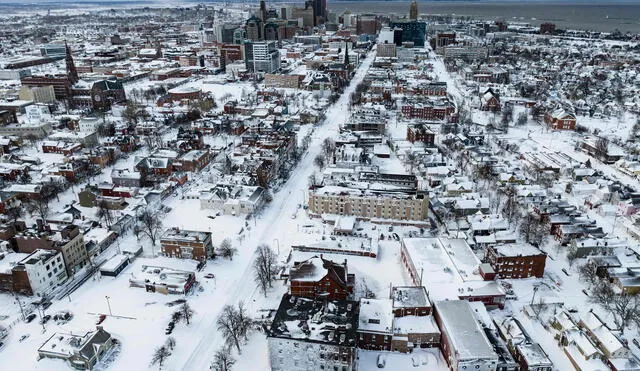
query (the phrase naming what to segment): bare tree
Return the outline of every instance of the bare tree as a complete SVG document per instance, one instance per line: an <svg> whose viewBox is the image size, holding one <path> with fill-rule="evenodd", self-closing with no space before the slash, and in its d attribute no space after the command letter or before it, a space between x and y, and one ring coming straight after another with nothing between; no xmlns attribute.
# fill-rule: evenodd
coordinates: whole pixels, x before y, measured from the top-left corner
<svg viewBox="0 0 640 371"><path fill-rule="evenodd" d="M543 222L542 218L536 214L532 212L528 212L522 219L519 229L521 234L527 243L538 247L544 244L548 238L549 234L549 231L547 227L547 224Z"/></svg>
<svg viewBox="0 0 640 371"><path fill-rule="evenodd" d="M598 158L602 160L603 159L607 156L608 152L608 147L609 143L608 139L603 137L599 137L596 142L595 145L595 154Z"/></svg>
<svg viewBox="0 0 640 371"><path fill-rule="evenodd" d="M238 353L241 353L241 349L240 344L243 334L238 322L238 316L236 308L231 305L225 305L222 311L218 317L216 323L218 331L220 331L225 339L226 344L229 346L236 346Z"/></svg>
<svg viewBox="0 0 640 371"><path fill-rule="evenodd" d="M49 213L49 202L42 198L37 198L39 199L34 199L28 202L26 206L28 211L32 214L37 215L43 222L46 220Z"/></svg>
<svg viewBox="0 0 640 371"><path fill-rule="evenodd" d="M569 248L567 252L567 257L570 267L573 266L573 265L575 261L578 257L577 249L571 248Z"/></svg>
<svg viewBox="0 0 640 371"><path fill-rule="evenodd" d="M598 265L592 260L578 267L578 273L581 279L586 282L591 286L597 283L599 278L597 275L597 271Z"/></svg>
<svg viewBox="0 0 640 371"><path fill-rule="evenodd" d="M158 364L160 368L161 368L164 362L171 354L171 353L167 348L165 345L161 346L155 350L152 356L151 365L153 365Z"/></svg>
<svg viewBox="0 0 640 371"><path fill-rule="evenodd" d="M236 362L236 361L231 354L231 350L228 346L224 346L218 350L214 355L214 359L210 367L211 370L218 371L230 371L232 367Z"/></svg>
<svg viewBox="0 0 640 371"><path fill-rule="evenodd" d="M147 236L151 241L153 246L155 246L157 240L162 232L162 222L156 213L151 212L148 208L139 215L139 223L140 233Z"/></svg>
<svg viewBox="0 0 640 371"><path fill-rule="evenodd" d="M325 160L325 158L322 154L318 154L314 159L314 165L318 167L321 171L325 166L326 164Z"/></svg>
<svg viewBox="0 0 640 371"><path fill-rule="evenodd" d="M521 112L517 117L516 121L516 125L518 126L522 126L526 125L528 121L528 117L526 113L525 112Z"/></svg>
<svg viewBox="0 0 640 371"><path fill-rule="evenodd" d="M633 295L623 291L619 293L614 289L613 285L607 281L599 281L593 288L590 300L604 309L611 314L619 331L624 334L624 330L631 324L635 322L637 323L640 316L640 295Z"/></svg>
<svg viewBox="0 0 640 371"><path fill-rule="evenodd" d="M418 158L416 154L412 151L411 150L407 150L405 154L406 161L410 168L410 173L413 174L413 170L418 160Z"/></svg>
<svg viewBox="0 0 640 371"><path fill-rule="evenodd" d="M18 205L5 209L5 215L15 224L19 218L20 219L24 214L24 211L22 207Z"/></svg>
<svg viewBox="0 0 640 371"><path fill-rule="evenodd" d="M181 314L181 317L185 319L186 322L188 326L190 323L191 318L193 317L194 311L186 301L180 308L179 310Z"/></svg>
<svg viewBox="0 0 640 371"><path fill-rule="evenodd" d="M332 139L328 137L326 138L325 138L322 144L322 149L324 154L326 158L330 158L333 154L336 148L336 145L333 139Z"/></svg>
<svg viewBox="0 0 640 371"><path fill-rule="evenodd" d="M517 218L520 211L519 206L517 200L517 189L513 186L507 186L500 191L504 196L505 200L503 204L502 212L504 217L508 220L510 227L514 223Z"/></svg>
<svg viewBox="0 0 640 371"><path fill-rule="evenodd" d="M237 253L237 249L232 246L232 241L228 238L224 238L219 247L219 253L222 257L227 258L231 260L233 260L233 256Z"/></svg>
<svg viewBox="0 0 640 371"><path fill-rule="evenodd" d="M268 288L272 287L272 283L275 279L278 267L277 262L277 256L269 246L265 244L263 244L257 247L256 253L257 255L253 263L254 271L254 279L266 297Z"/></svg>
<svg viewBox="0 0 640 371"><path fill-rule="evenodd" d="M110 228L113 222L114 218L113 211L109 208L108 204L105 200L101 200L97 206L98 208L97 217L104 220L108 228Z"/></svg>
<svg viewBox="0 0 640 371"><path fill-rule="evenodd" d="M166 339L165 346L165 347L169 349L171 351L175 348L176 342L175 338L171 336L170 336Z"/></svg>

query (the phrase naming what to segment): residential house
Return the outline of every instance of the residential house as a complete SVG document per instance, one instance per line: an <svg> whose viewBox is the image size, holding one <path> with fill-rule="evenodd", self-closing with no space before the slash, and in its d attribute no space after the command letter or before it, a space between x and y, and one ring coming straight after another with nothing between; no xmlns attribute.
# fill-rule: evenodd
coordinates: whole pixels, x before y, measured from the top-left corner
<svg viewBox="0 0 640 371"><path fill-rule="evenodd" d="M54 333L38 350L38 358L52 358L65 360L73 369L87 370L91 370L95 368L99 362L106 358L109 352L116 343L115 339L101 326L97 326L95 331L90 331L83 335L62 333Z"/></svg>

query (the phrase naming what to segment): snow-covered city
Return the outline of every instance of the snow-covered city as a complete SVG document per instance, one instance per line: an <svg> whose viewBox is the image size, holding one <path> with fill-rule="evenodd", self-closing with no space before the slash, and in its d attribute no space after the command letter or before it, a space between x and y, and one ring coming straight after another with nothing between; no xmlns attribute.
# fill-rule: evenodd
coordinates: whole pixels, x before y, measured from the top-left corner
<svg viewBox="0 0 640 371"><path fill-rule="evenodd" d="M284 370L447 370L518 371L587 370L640 371L640 32L640 5L633 5L613 32L595 23L591 29L573 27L560 11L549 19L433 13L429 1L393 2L407 8L401 13L386 12L384 2L371 2L371 12L343 10L349 3L314 0L284 3L271 2L51 1L0 3L0 280L0 370Z"/></svg>

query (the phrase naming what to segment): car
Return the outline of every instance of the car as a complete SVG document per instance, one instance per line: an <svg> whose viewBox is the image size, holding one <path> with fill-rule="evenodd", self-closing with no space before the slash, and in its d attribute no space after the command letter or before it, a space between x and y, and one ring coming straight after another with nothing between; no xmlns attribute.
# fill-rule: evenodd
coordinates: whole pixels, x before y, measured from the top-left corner
<svg viewBox="0 0 640 371"><path fill-rule="evenodd" d="M45 315L41 318L40 323L41 324L45 324L52 318L51 315Z"/></svg>
<svg viewBox="0 0 640 371"><path fill-rule="evenodd" d="M386 365L386 355L382 354L379 354L377 357L377 367L380 368L384 368Z"/></svg>
<svg viewBox="0 0 640 371"><path fill-rule="evenodd" d="M31 335L28 334L24 334L26 335L23 335L19 338L19 342L23 342L25 340Z"/></svg>
<svg viewBox="0 0 640 371"><path fill-rule="evenodd" d="M36 314L32 313L28 315L25 319L26 322L29 323L31 322L37 317Z"/></svg>
<svg viewBox="0 0 640 371"><path fill-rule="evenodd" d="M209 273L204 276L204 277L208 279L214 279L215 277L215 275L211 273Z"/></svg>
<svg viewBox="0 0 640 371"><path fill-rule="evenodd" d="M105 314L101 314L98 319L98 320L96 324L98 325L102 323L106 319L106 315Z"/></svg>

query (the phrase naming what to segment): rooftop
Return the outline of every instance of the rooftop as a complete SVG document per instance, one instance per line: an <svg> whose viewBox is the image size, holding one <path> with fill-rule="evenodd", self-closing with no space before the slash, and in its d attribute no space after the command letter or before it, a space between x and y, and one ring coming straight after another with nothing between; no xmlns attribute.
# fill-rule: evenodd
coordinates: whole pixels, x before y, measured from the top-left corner
<svg viewBox="0 0 640 371"><path fill-rule="evenodd" d="M426 290L423 286L408 286L404 287L393 287L393 308L402 308L427 307L431 306Z"/></svg>
<svg viewBox="0 0 640 371"><path fill-rule="evenodd" d="M382 333L392 333L393 324L392 301L388 299L360 299L360 310L358 326L358 331Z"/></svg>
<svg viewBox="0 0 640 371"><path fill-rule="evenodd" d="M442 321L442 325L450 340L452 349L458 354L458 360L463 361L475 359L497 359L498 357L486 336L484 331L477 320L471 307L467 301L457 300L441 301L435 303L435 307L438 314Z"/></svg>
<svg viewBox="0 0 640 371"><path fill-rule="evenodd" d="M358 323L359 303L354 301L317 301L310 299L297 297L284 294L270 329L269 336L272 337L298 339L304 341L354 347L356 340L356 331Z"/></svg>

